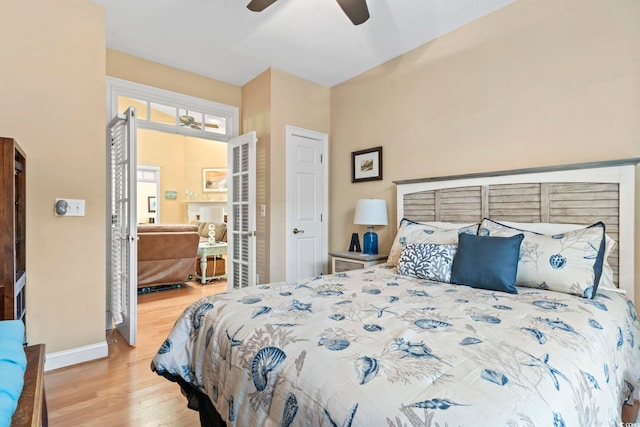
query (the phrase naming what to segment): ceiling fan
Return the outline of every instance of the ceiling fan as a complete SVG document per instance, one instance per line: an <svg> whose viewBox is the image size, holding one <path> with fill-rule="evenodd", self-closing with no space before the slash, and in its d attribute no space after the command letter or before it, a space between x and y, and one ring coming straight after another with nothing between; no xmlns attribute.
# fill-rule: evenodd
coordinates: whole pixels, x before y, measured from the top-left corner
<svg viewBox="0 0 640 427"><path fill-rule="evenodd" d="M367 5L366 0L336 0L346 15L355 26L363 23L368 20L370 16ZM256 12L262 11L275 2L277 0L251 0L247 6L249 10Z"/></svg>
<svg viewBox="0 0 640 427"><path fill-rule="evenodd" d="M194 117L187 114L179 116L180 126L186 127L190 127L196 129L203 130L203 126L202 123L196 121ZM214 123L204 123L204 127L211 128L219 128L219 125Z"/></svg>

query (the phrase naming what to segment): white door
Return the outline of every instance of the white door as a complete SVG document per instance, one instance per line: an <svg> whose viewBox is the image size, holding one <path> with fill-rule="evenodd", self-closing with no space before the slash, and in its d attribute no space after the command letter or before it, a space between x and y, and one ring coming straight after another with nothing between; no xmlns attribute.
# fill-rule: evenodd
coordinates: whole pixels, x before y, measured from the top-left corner
<svg viewBox="0 0 640 427"><path fill-rule="evenodd" d="M255 235L256 225L256 133L253 131L230 140L228 148L228 206L227 210L228 272L227 271L229 289L251 286L256 284L255 269L256 239Z"/></svg>
<svg viewBox="0 0 640 427"><path fill-rule="evenodd" d="M328 138L326 134L286 125L286 206L286 256L285 277L287 281L291 281L319 275L327 272L327 244L328 224L327 211L328 201L327 154Z"/></svg>
<svg viewBox="0 0 640 427"><path fill-rule="evenodd" d="M137 338L137 229L136 171L137 167L136 154L136 111L131 107L123 114L118 115L107 125L107 155L109 160L107 164L107 211L109 220L107 226L107 279L108 323L107 328L111 330L111 322L115 323L123 338L131 345L135 345Z"/></svg>

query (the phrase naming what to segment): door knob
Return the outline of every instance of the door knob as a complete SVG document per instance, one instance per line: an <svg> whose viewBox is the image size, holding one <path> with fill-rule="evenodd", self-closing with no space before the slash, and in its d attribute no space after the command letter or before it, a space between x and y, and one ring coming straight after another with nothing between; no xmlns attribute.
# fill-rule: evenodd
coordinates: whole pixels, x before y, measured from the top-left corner
<svg viewBox="0 0 640 427"><path fill-rule="evenodd" d="M304 230L301 230L297 228L294 228L293 231L294 234L303 234L304 232Z"/></svg>

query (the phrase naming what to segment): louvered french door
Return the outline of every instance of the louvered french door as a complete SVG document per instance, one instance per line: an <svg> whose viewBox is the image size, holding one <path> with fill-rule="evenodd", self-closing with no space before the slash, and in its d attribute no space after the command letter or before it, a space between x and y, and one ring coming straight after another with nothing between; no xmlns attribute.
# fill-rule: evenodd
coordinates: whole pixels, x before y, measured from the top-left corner
<svg viewBox="0 0 640 427"><path fill-rule="evenodd" d="M137 338L137 238L136 185L137 181L136 138L136 111L131 107L123 114L119 114L111 120L107 127L107 192L108 196L107 203L108 222L107 227L107 278L108 322L113 321L125 340L131 345L135 345Z"/></svg>
<svg viewBox="0 0 640 427"><path fill-rule="evenodd" d="M255 269L256 239L255 233L256 225L255 213L256 209L256 132L251 132L229 140L228 153L228 224L227 228L228 252L228 285L230 289L252 286L256 284Z"/></svg>

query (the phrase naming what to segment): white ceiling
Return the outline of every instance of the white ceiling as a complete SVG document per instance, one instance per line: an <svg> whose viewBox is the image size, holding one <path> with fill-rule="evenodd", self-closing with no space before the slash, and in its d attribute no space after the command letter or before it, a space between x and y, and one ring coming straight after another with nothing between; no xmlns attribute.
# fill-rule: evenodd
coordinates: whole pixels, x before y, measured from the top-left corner
<svg viewBox="0 0 640 427"><path fill-rule="evenodd" d="M106 6L106 47L236 85L243 85L268 68L272 67L325 86L331 87L515 1L511 0L367 0L371 18L360 26L354 26L343 13L335 0L279 0L261 13L250 12L246 7L247 0L92 0Z"/></svg>

